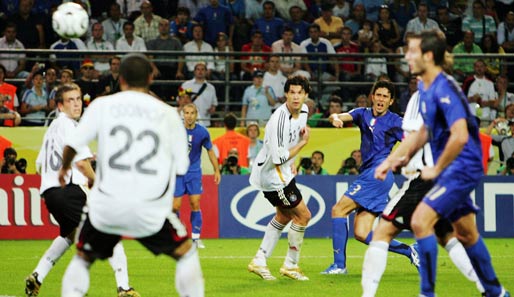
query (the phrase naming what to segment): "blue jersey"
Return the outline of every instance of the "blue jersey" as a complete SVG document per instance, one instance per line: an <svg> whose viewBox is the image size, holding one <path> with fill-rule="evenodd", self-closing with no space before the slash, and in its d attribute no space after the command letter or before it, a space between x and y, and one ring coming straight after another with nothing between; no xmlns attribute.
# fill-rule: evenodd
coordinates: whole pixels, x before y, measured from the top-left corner
<svg viewBox="0 0 514 297"><path fill-rule="evenodd" d="M483 173L481 150L481 143L479 139L479 129L476 120L469 109L467 99L454 79L442 71L435 79L429 88L425 91L422 81L418 86L421 100L420 109L425 125L429 133L429 140L433 154L434 162L439 159L449 139L451 126L458 120L462 119L466 119L469 135L469 139L462 151L457 157L443 172L438 178L454 176L457 172L459 175L463 174L473 179L477 179L481 177Z"/></svg>
<svg viewBox="0 0 514 297"><path fill-rule="evenodd" d="M228 35L229 30L229 26L233 24L234 20L231 11L227 7L220 5L216 7L211 7L213 6L209 5L200 10L194 18L194 20L202 24L205 32L203 39L215 47L218 34L222 32Z"/></svg>
<svg viewBox="0 0 514 297"><path fill-rule="evenodd" d="M201 173L201 159L202 147L204 147L208 150L212 149L212 144L208 130L204 127L200 125L196 124L193 129L186 129L187 134L190 165L187 174L194 173Z"/></svg>
<svg viewBox="0 0 514 297"><path fill-rule="evenodd" d="M267 20L263 17L256 20L254 26L253 30L259 30L263 35L264 43L269 46L271 46L273 42L277 41L277 40L281 39L281 35L283 30L284 25L284 21L280 18L272 18L271 20Z"/></svg>
<svg viewBox="0 0 514 297"><path fill-rule="evenodd" d="M373 114L372 108L355 108L348 113L353 117L353 122L360 128L361 136L361 150L363 162L361 168L361 172L369 168L379 165L383 160L387 158L396 142L401 141L403 135L402 124L402 118L396 114L388 111L382 116L376 117Z"/></svg>

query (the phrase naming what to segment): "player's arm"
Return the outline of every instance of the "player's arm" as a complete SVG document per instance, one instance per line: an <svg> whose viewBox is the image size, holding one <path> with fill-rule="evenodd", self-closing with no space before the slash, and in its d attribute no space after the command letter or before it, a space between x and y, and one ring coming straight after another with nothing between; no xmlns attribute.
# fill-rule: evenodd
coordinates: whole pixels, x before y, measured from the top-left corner
<svg viewBox="0 0 514 297"><path fill-rule="evenodd" d="M306 127L302 128L300 132L300 134L301 140L293 147L289 149L289 156L288 160L292 159L297 156L303 147L307 144L310 137L310 129L307 125Z"/></svg>
<svg viewBox="0 0 514 297"><path fill-rule="evenodd" d="M88 184L91 188L94 183L95 177L95 173L91 165L91 163L89 159L84 159L76 162L75 163L75 164L77 168L84 176L88 178Z"/></svg>
<svg viewBox="0 0 514 297"><path fill-rule="evenodd" d="M64 187L66 183L65 181L65 177L66 177L68 172L71 168L71 163L77 153L73 148L68 145L64 147L63 152L62 166L60 170L59 171L59 181L62 187Z"/></svg>
<svg viewBox="0 0 514 297"><path fill-rule="evenodd" d="M208 156L213 168L214 172L214 182L217 184L219 184L221 177L220 170L218 164L218 160L215 153L213 148L212 148L207 151L208 152Z"/></svg>
<svg viewBox="0 0 514 297"><path fill-rule="evenodd" d="M385 179L389 170L394 170L407 164L412 156L427 142L428 138L428 134L425 126L421 126L418 131L412 131L400 144L395 151L394 151L376 168L374 177L380 180Z"/></svg>
<svg viewBox="0 0 514 297"><path fill-rule="evenodd" d="M421 177L424 179L429 180L436 178L460 153L463 149L469 138L469 133L468 131L466 119L462 118L453 123L450 129L450 136L447 142L443 151L437 161L434 167L426 167L423 169Z"/></svg>
<svg viewBox="0 0 514 297"><path fill-rule="evenodd" d="M347 113L342 113L338 114L334 113L335 114L331 114L329 118L329 122L335 127L342 128L345 121L353 121L353 118L351 114Z"/></svg>

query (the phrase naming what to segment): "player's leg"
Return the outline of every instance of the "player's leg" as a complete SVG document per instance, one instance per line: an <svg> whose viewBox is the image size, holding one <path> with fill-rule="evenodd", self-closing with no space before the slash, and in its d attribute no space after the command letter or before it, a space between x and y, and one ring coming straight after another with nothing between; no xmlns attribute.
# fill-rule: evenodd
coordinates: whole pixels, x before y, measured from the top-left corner
<svg viewBox="0 0 514 297"><path fill-rule="evenodd" d="M484 242L477 229L475 222L475 213L470 213L464 216L463 216L453 223L453 226L457 234L457 238L462 242L474 268L478 275L481 283L485 289L487 296L504 296L505 292L497 277L491 262L491 258L488 250Z"/></svg>
<svg viewBox="0 0 514 297"><path fill-rule="evenodd" d="M433 227L439 218L439 215L428 205L423 200L417 207L412 217L411 226L416 238L417 243L419 248L420 266L421 290L421 294L428 297L435 296L434 293L436 277L437 257L437 240L433 230Z"/></svg>
<svg viewBox="0 0 514 297"><path fill-rule="evenodd" d="M119 297L125 296L129 297L135 297L140 295L134 289L130 287L129 283L128 268L127 260L124 248L121 242L119 242L114 246L112 256L108 260L110 265L114 272Z"/></svg>
<svg viewBox="0 0 514 297"><path fill-rule="evenodd" d="M177 217L180 217L180 214L179 214L182 203L182 199L183 195L185 195L186 191L185 184L185 180L184 176L177 176L176 179L174 196L173 203L173 212L177 214Z"/></svg>
<svg viewBox="0 0 514 297"><path fill-rule="evenodd" d="M374 231L372 241L370 242L364 258L361 283L363 290L362 296L375 296L381 278L386 269L387 261L387 254L390 241L401 231L393 223L382 219Z"/></svg>
<svg viewBox="0 0 514 297"><path fill-rule="evenodd" d="M325 270L320 273L325 274L346 274L346 247L348 239L348 216L351 212L359 207L359 204L350 198L344 195L332 208L332 241L334 262Z"/></svg>
<svg viewBox="0 0 514 297"><path fill-rule="evenodd" d="M301 248L303 243L305 231L311 217L311 213L302 199L297 206L291 209L278 208L277 216L280 215L284 215L292 221L288 234L288 250L283 264L279 271L283 275L296 280L308 280L308 276L307 278L300 269L298 265L300 258Z"/></svg>
<svg viewBox="0 0 514 297"><path fill-rule="evenodd" d="M202 215L200 207L200 203L201 195L197 194L190 194L189 197L191 210L190 221L192 228L192 232L191 236L194 243L196 242L199 248L206 248L199 242L203 223Z"/></svg>
<svg viewBox="0 0 514 297"><path fill-rule="evenodd" d="M462 244L456 237L456 235L452 227L450 222L446 219L440 219L434 227L436 235L438 239L439 244L447 251L450 258L454 264L465 277L476 284L477 288L481 294L486 292L481 284L479 279Z"/></svg>

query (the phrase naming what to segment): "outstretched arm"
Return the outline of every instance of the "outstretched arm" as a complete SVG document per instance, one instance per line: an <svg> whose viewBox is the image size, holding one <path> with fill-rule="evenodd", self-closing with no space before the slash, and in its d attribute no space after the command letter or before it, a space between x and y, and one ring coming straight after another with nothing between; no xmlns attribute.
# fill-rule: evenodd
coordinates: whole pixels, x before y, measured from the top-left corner
<svg viewBox="0 0 514 297"><path fill-rule="evenodd" d="M219 184L221 177L220 170L218 164L218 160L213 149L211 148L208 152L209 159L212 165L214 172L214 182L217 184Z"/></svg>

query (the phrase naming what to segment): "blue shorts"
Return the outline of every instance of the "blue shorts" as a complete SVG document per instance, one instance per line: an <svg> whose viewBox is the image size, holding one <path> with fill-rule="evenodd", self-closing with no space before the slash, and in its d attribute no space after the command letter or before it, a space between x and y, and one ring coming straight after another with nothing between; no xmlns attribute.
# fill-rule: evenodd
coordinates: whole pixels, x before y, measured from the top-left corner
<svg viewBox="0 0 514 297"><path fill-rule="evenodd" d="M352 183L344 195L350 198L360 205L363 209L372 213L381 213L385 208L389 199L389 193L394 181L394 177L391 171L388 173L385 180L381 181L374 178L375 167L368 168L360 174L357 180Z"/></svg>
<svg viewBox="0 0 514 297"><path fill-rule="evenodd" d="M180 197L186 194L191 195L197 195L202 194L203 190L202 183L202 176L201 172L197 173L187 173L183 176L176 176L176 183L174 197Z"/></svg>
<svg viewBox="0 0 514 297"><path fill-rule="evenodd" d="M470 196L470 194L477 186L480 180L467 177L460 174L453 174L450 176L441 176L437 181L433 188L427 193L422 201L428 205L441 216L453 222L470 213L475 213L479 210L474 204Z"/></svg>

